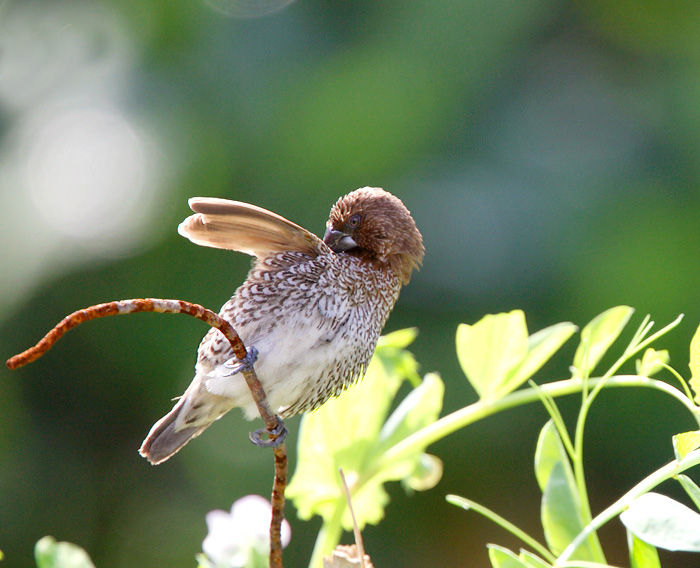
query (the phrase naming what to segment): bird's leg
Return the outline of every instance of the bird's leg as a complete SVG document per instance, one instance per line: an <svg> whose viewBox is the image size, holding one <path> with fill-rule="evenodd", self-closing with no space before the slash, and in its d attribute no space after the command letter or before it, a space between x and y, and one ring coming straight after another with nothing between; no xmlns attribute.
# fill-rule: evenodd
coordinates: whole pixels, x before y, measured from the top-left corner
<svg viewBox="0 0 700 568"><path fill-rule="evenodd" d="M249 434L250 439L256 446L266 448L270 447L273 448L279 447L284 441L288 432L281 418L277 414L275 417L277 422L273 430L261 429L254 431ZM266 439L262 438L265 434L269 437Z"/></svg>
<svg viewBox="0 0 700 568"><path fill-rule="evenodd" d="M233 358L227 361L224 365L229 369L224 373L221 374L224 376L231 376L243 372L251 370L258 357L258 350L253 346L251 346L246 348L247 355L243 359Z"/></svg>
<svg viewBox="0 0 700 568"><path fill-rule="evenodd" d="M276 448L280 446L284 441L288 432L281 418L275 414L276 423L273 429L263 428L250 433L250 439L257 447L267 447ZM241 359L238 358L227 361L226 366L230 368L225 375L230 376L252 370L255 363L258 357L258 351L253 345L246 348L247 355Z"/></svg>

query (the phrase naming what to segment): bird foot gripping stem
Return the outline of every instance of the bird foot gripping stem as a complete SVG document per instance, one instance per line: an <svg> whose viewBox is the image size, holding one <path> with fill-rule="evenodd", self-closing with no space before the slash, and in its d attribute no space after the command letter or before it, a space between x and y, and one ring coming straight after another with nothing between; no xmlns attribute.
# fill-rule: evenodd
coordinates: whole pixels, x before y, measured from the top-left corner
<svg viewBox="0 0 700 568"><path fill-rule="evenodd" d="M271 428L269 427L257 430L249 434L250 439L256 446L266 448L277 448L283 444L288 432L280 416L275 415L275 425ZM252 370L255 363L258 357L258 350L253 346L246 348L247 354L244 358L229 361L230 367L229 375L233 375L246 372ZM265 419L265 414L261 412L261 416ZM265 394L261 391L263 398Z"/></svg>
<svg viewBox="0 0 700 568"><path fill-rule="evenodd" d="M277 414L275 417L277 421L275 427L271 430L265 428L256 430L250 433L249 436L252 443L259 447L266 448L276 448L282 445L284 442L288 433L283 421ZM267 435L267 439L263 437Z"/></svg>
<svg viewBox="0 0 700 568"><path fill-rule="evenodd" d="M246 355L243 359L234 358L226 362L224 366L227 367L227 371L222 375L226 376L230 376L252 370L254 365L258 358L259 352L254 346L246 347Z"/></svg>

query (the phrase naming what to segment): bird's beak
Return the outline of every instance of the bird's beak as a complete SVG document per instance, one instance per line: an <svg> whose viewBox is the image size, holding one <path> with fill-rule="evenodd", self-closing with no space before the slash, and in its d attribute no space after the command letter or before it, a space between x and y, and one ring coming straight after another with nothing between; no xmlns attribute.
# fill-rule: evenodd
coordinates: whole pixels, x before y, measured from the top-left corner
<svg viewBox="0 0 700 568"><path fill-rule="evenodd" d="M334 230L328 227L324 235L324 243L335 252L342 252L350 250L358 246L352 237L341 231Z"/></svg>

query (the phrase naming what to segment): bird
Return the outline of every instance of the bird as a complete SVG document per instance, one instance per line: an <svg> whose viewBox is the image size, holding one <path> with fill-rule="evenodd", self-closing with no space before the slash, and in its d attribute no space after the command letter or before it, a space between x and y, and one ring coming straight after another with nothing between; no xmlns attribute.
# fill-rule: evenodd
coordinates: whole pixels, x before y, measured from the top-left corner
<svg viewBox="0 0 700 568"><path fill-rule="evenodd" d="M356 382L364 375L382 330L398 298L401 287L409 282L412 272L421 266L425 252L423 239L409 211L398 197L380 188L362 187L338 199L332 206L323 239L283 217L253 204L217 198L194 197L188 203L194 213L179 224L178 233L198 245L243 252L254 257L252 266L245 280L221 309L220 316L230 322L248 348L249 361L238 361L225 335L212 327L199 345L194 379L170 412L154 424L138 452L155 465L164 462L231 409L239 406L248 420L256 418L258 410L240 371L245 364L253 364L271 407L282 419L315 409Z"/></svg>

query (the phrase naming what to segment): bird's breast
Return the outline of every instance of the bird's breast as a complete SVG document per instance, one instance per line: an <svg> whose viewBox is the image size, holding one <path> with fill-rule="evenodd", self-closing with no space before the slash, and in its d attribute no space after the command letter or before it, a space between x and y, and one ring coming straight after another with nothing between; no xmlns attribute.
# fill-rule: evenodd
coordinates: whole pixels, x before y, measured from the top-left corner
<svg viewBox="0 0 700 568"><path fill-rule="evenodd" d="M392 275L374 273L356 259L335 254L285 265L278 260L270 266L259 262L246 281L222 310L222 315L232 323L247 346L254 345L259 353L255 368L273 409L286 416L315 408L356 380L364 371L370 359L382 328L398 296L400 281ZM206 387L212 393L236 398L247 396L240 377L226 374L226 359L233 357L230 352L209 371Z"/></svg>

